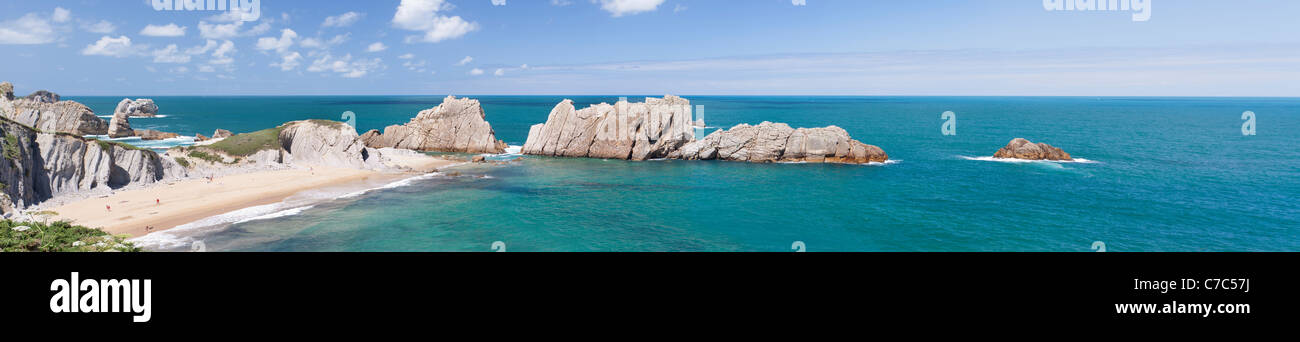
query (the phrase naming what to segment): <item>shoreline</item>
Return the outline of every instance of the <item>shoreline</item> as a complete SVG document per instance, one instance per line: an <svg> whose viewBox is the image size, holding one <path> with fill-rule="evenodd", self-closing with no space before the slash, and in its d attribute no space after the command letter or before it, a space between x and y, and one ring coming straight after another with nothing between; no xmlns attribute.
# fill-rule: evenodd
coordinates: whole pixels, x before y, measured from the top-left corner
<svg viewBox="0 0 1300 342"><path fill-rule="evenodd" d="M314 190L372 183L388 183L436 171L437 169L457 165L455 161L438 159L424 162L415 172L388 172L355 169L318 167L263 170L220 176L209 182L208 178L193 178L116 191L106 195L78 199L40 209L57 213L50 216L50 221L64 220L80 225L97 228L114 235L124 234L134 238L167 230L211 217L249 208L280 203L297 195Z"/></svg>

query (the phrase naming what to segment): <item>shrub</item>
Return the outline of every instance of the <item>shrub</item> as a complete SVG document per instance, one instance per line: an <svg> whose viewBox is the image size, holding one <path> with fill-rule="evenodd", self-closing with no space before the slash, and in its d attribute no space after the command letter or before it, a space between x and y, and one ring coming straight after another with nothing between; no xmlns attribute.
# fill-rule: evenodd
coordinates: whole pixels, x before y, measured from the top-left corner
<svg viewBox="0 0 1300 342"><path fill-rule="evenodd" d="M0 220L0 251L9 252L106 252L110 251L131 252L139 252L143 250L124 240L127 236L113 236L99 229L77 226L61 221L48 224L33 222L17 222L9 220Z"/></svg>
<svg viewBox="0 0 1300 342"><path fill-rule="evenodd" d="M246 157L263 150L271 150L279 148L279 136L283 127L276 127L255 132L238 134L224 139L205 147L219 151L231 156L238 157Z"/></svg>

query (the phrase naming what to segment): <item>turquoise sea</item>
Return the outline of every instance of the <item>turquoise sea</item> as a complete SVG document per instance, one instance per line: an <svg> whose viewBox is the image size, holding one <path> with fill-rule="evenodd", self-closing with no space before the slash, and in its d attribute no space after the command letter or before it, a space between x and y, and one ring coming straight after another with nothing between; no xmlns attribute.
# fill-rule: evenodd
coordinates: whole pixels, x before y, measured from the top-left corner
<svg viewBox="0 0 1300 342"><path fill-rule="evenodd" d="M157 247L189 249L189 241L202 241L209 251L487 251L499 240L511 251L790 251L797 240L809 251L1089 251L1098 240L1110 251L1300 251L1300 98L916 97L763 97L683 96L704 108L703 117L711 128L773 120L799 127L839 125L860 141L882 147L897 163L875 166L666 161L641 162L531 157L515 165L465 167L460 177L430 176L344 197L300 205L290 203L230 215L227 219L193 224L153 238L186 243ZM406 122L420 110L439 105L443 96L323 96L315 97L154 97L164 118L131 119L133 126L192 135L222 128L245 133L300 119L339 119L344 111L356 112L356 127L362 131ZM563 96L469 96L481 100L498 137L511 145L523 145L529 126L542 122ZM1016 136L1060 147L1086 163L1013 163L983 160ZM105 116L122 97L72 97ZM943 136L941 112L957 113L957 135ZM1242 135L1244 111L1257 113L1256 136ZM574 105L617 101L617 96L579 96Z"/></svg>

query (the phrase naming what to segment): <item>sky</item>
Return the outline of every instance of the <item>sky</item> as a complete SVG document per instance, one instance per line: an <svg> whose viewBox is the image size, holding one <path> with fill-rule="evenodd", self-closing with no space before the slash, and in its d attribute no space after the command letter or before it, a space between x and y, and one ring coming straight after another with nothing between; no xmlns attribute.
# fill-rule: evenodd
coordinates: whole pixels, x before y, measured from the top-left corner
<svg viewBox="0 0 1300 342"><path fill-rule="evenodd" d="M1057 10L1054 4L1077 1L1086 8L1089 0L496 0L235 0L258 10L248 13L214 10L155 10L155 0L72 0L68 1L2 1L0 9L0 80L13 82L20 95L43 88L67 95L161 96L172 95L605 95L628 94L747 95L1192 96L1300 97L1300 1L1246 0L1135 0L1130 10Z"/></svg>

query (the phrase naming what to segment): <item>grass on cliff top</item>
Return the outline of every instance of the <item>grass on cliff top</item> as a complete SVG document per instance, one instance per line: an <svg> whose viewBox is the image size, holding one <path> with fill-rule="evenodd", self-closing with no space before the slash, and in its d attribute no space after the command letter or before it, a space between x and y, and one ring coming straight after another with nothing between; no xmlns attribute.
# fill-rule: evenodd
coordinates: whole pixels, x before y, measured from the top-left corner
<svg viewBox="0 0 1300 342"><path fill-rule="evenodd" d="M243 133L228 137L220 141L204 147L223 152L231 156L244 157L248 156L263 150L279 149L279 136L284 126L249 133Z"/></svg>
<svg viewBox="0 0 1300 342"><path fill-rule="evenodd" d="M35 222L19 222L8 220L0 220L0 251L11 252L138 252L143 250L124 240L126 236L113 236L99 229L77 226L62 221L47 224Z"/></svg>

